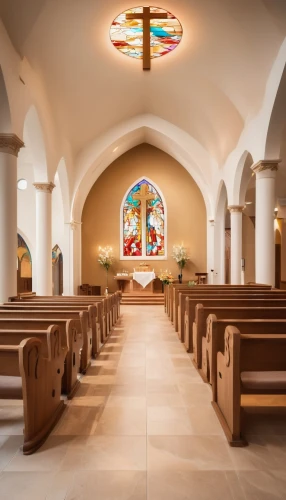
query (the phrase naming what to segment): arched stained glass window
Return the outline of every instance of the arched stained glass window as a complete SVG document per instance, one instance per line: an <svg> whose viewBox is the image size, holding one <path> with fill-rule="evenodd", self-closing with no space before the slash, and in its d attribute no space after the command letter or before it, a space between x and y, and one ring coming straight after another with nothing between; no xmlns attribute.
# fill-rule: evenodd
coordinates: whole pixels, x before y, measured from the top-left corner
<svg viewBox="0 0 286 500"><path fill-rule="evenodd" d="M165 209L163 201L157 189L148 180L144 179L131 188L124 202L123 209L123 231L122 254L123 258L165 258Z"/></svg>

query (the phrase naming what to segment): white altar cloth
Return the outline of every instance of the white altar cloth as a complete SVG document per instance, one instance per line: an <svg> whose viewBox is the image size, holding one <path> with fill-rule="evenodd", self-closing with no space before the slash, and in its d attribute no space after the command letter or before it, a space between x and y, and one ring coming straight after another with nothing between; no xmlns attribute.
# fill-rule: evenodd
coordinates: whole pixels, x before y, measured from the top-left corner
<svg viewBox="0 0 286 500"><path fill-rule="evenodd" d="M150 282L156 278L156 276L154 272L134 272L133 275L133 280L137 281L138 283L142 285L143 288L145 288Z"/></svg>

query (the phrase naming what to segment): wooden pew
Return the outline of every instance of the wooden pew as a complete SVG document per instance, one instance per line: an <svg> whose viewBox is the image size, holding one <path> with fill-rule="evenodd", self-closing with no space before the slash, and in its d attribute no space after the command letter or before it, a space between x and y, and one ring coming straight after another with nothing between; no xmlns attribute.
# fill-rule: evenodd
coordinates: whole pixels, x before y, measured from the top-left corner
<svg viewBox="0 0 286 500"><path fill-rule="evenodd" d="M66 356L64 374L62 380L62 391L70 399L72 398L79 386L78 374L80 366L80 353L83 342L82 335L78 333L75 320L71 319L67 320L61 319L57 319L57 323L60 334L66 338L68 351ZM23 339L21 332L25 330L33 331L33 336L38 337L38 331L46 330L55 322L47 319L7 319L0 319L0 329L5 332L10 331L9 343L13 344L19 344ZM41 333L40 339L43 343L43 345L46 350L44 355L47 355L48 349L46 338L45 339ZM8 343L3 339L2 344ZM14 342L11 341L15 338Z"/></svg>
<svg viewBox="0 0 286 500"><path fill-rule="evenodd" d="M110 296L98 296L100 297L92 296L62 296L58 297L50 296L35 296L30 299L23 298L23 301L31 301L39 303L46 303L57 302L69 304L74 303L97 305L103 302L103 317L100 321L102 334L102 342L104 343L110 334L113 327L115 323L113 319L117 320L120 309L120 295L116 293L116 303L111 301L115 300ZM10 297L9 301L13 302L17 301L18 302L16 298Z"/></svg>
<svg viewBox="0 0 286 500"><path fill-rule="evenodd" d="M63 311L67 313L69 318L73 318L68 314L70 313L84 311L88 312L88 329L91 330L92 340L92 351L91 356L95 358L98 354L100 350L100 345L101 333L97 307L94 305L80 305L76 304L71 306L71 305L66 306L61 304L55 303L35 303L31 302L17 303L9 303L11 302L0 305L0 311L19 311L23 310L44 311L50 311L59 312Z"/></svg>
<svg viewBox="0 0 286 500"><path fill-rule="evenodd" d="M179 338L183 337L183 330L185 307L185 298L188 296L207 296L205 295L214 296L234 295L241 296L239 295L252 296L265 296L265 298L269 297L270 298L276 295L283 298L286 298L286 294L285 291L275 290L268 291L260 290L256 290L234 289L230 290L222 289L213 290L199 293L196 290L175 292L174 309L174 323L175 331L179 333Z"/></svg>
<svg viewBox="0 0 286 500"><path fill-rule="evenodd" d="M282 297L275 298L276 295L272 296L273 298L268 298L253 296L249 297L239 295L241 296L223 296L222 298L218 296L214 297L206 296L195 298L188 296L186 297L184 325L184 344L187 352L193 352L193 323L195 320L195 306L200 303L206 307L265 307L285 307L285 303L286 299Z"/></svg>
<svg viewBox="0 0 286 500"><path fill-rule="evenodd" d="M187 284L172 284L168 285L169 288L168 293L169 301L167 305L167 311L170 318L171 322L173 322L174 318L173 319L174 305L173 306L175 291L181 290L181 292L194 290L195 291L201 293L201 291L207 291L208 294L210 291L214 291L218 289L228 290L235 289L241 290L239 289L253 290L257 289L268 290L270 291L272 288L270 285L252 284L253 283L245 285L205 285L187 286Z"/></svg>
<svg viewBox="0 0 286 500"><path fill-rule="evenodd" d="M252 307L252 301L249 301L249 307L231 307L227 306L219 307L207 307L202 304L197 304L195 307L195 320L193 324L193 361L197 369L202 369L202 350L203 338L206 338L207 334L207 319L210 314L214 314L217 319L228 319L231 324L231 318L236 319L286 319L286 299L283 307L267 307L267 303L263 303L263 307Z"/></svg>
<svg viewBox="0 0 286 500"><path fill-rule="evenodd" d="M99 323L100 330L100 334L101 342L104 343L107 337L106 314L106 302L101 300L96 302L89 300L85 301L79 300L76 301L72 300L62 300L61 297L59 301L57 298L53 300L48 300L26 301L14 301L3 304L6 306L13 305L19 305L23 306L31 304L34 306L61 307L65 308L67 311L71 307L86 307L86 309L90 305L96 308L96 322Z"/></svg>
<svg viewBox="0 0 286 500"><path fill-rule="evenodd" d="M217 352L222 351L224 346L224 335L226 326L231 325L237 327L242 334L248 334L250 331L252 335L266 334L274 334L278 335L286 333L286 319L220 319L219 321L213 313L207 319L207 336L203 338L202 345L202 365L201 374L204 380L209 382L212 384L217 372L217 368L216 364L217 360Z"/></svg>
<svg viewBox="0 0 286 500"><path fill-rule="evenodd" d="M273 291L268 288L264 287L236 286L231 286L226 285L214 287L207 288L206 284L202 289L200 285L192 288L175 290L173 294L173 320L176 332L177 330L180 337L183 343L184 327L185 303L185 297L193 295L215 295L222 294L220 295L231 294L259 294L270 293Z"/></svg>
<svg viewBox="0 0 286 500"><path fill-rule="evenodd" d="M226 326L223 349L217 352L217 368L212 389L213 393L213 400L212 404L215 410L230 445L235 446L242 446L248 444L242 435L243 429L243 399L247 394L264 395L271 395L271 407L275 401L275 394L286 394L286 334L243 334L233 326Z"/></svg>
<svg viewBox="0 0 286 500"><path fill-rule="evenodd" d="M191 294L199 294L204 295L208 294L212 295L221 294L237 293L238 294L242 293L246 294L259 293L271 293L273 290L264 287L238 286L233 285L233 286L226 285L216 286L210 286L210 288L206 285L200 285L191 287L179 289L175 288L173 292L173 303L171 307L173 308L173 322L176 331L178 331L179 325L179 315L178 311L179 305L179 300L180 294L186 295Z"/></svg>
<svg viewBox="0 0 286 500"><path fill-rule="evenodd" d="M25 331L24 338L19 345L3 345L1 341L5 334L1 331L0 350L0 399L23 399L24 417L24 437L23 452L26 456L36 451L45 441L64 410L64 402L61 398L61 381L64 369L64 362L67 351L65 340L56 326L50 326L47 331L42 333L46 336L45 347L39 338L33 338L34 331ZM6 337L10 338L10 332L6 332Z"/></svg>
<svg viewBox="0 0 286 500"><path fill-rule="evenodd" d="M50 300L52 301L57 300L70 301L86 301L89 303L100 301L106 301L108 305L108 310L114 309L113 314L116 321L120 315L120 305L122 294L118 291L113 294L101 296L38 296L36 295L18 298L18 296L14 297L10 297L9 301L29 300L42 301L46 301ZM114 319L111 318L112 324Z"/></svg>
<svg viewBox="0 0 286 500"><path fill-rule="evenodd" d="M62 311L29 309L19 310L3 310L0 305L0 320L5 318L12 319L45 319L50 320L50 323L56 323L60 319L66 320L73 319L78 333L82 335L82 346L80 358L80 372L85 373L91 362L93 348L92 341L93 339L92 330L89 325L89 316L87 311L81 311L77 310L73 311L68 311L64 310ZM95 338L95 344L94 349L98 354L99 350L99 339Z"/></svg>

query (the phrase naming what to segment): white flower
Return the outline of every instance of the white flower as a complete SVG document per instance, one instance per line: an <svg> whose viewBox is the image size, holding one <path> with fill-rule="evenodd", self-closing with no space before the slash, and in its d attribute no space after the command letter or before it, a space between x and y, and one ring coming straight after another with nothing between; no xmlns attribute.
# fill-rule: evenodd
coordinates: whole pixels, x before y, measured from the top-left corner
<svg viewBox="0 0 286 500"><path fill-rule="evenodd" d="M113 252L112 247L108 246L107 246L103 248L101 247L99 247L99 256L98 261L108 272L108 270L111 266L114 260L114 257L112 253Z"/></svg>
<svg viewBox="0 0 286 500"><path fill-rule="evenodd" d="M177 263L181 270L185 266L188 260L190 260L190 258L187 253L187 249L181 244L182 245L174 245L173 247L173 251L172 256L176 261Z"/></svg>

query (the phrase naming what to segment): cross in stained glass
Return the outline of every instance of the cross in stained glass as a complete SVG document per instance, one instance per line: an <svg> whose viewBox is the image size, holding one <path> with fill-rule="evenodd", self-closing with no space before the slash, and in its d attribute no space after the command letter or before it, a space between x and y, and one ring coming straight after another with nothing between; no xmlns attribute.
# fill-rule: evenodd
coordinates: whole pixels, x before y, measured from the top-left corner
<svg viewBox="0 0 286 500"><path fill-rule="evenodd" d="M167 19L168 15L167 13L151 13L150 7L143 7L143 13L126 14L126 19L128 20L137 19L135 20L142 19L143 21L143 70L151 70L151 55L150 48L151 44L150 27L151 29L150 22L151 19Z"/></svg>
<svg viewBox="0 0 286 500"><path fill-rule="evenodd" d="M131 197L135 200L140 200L141 202L141 227L144 233L145 232L143 235L144 242L146 239L146 207L147 203L146 202L150 200L154 200L156 197L154 194L149 192L149 190L148 185L144 183L140 187L140 191Z"/></svg>

